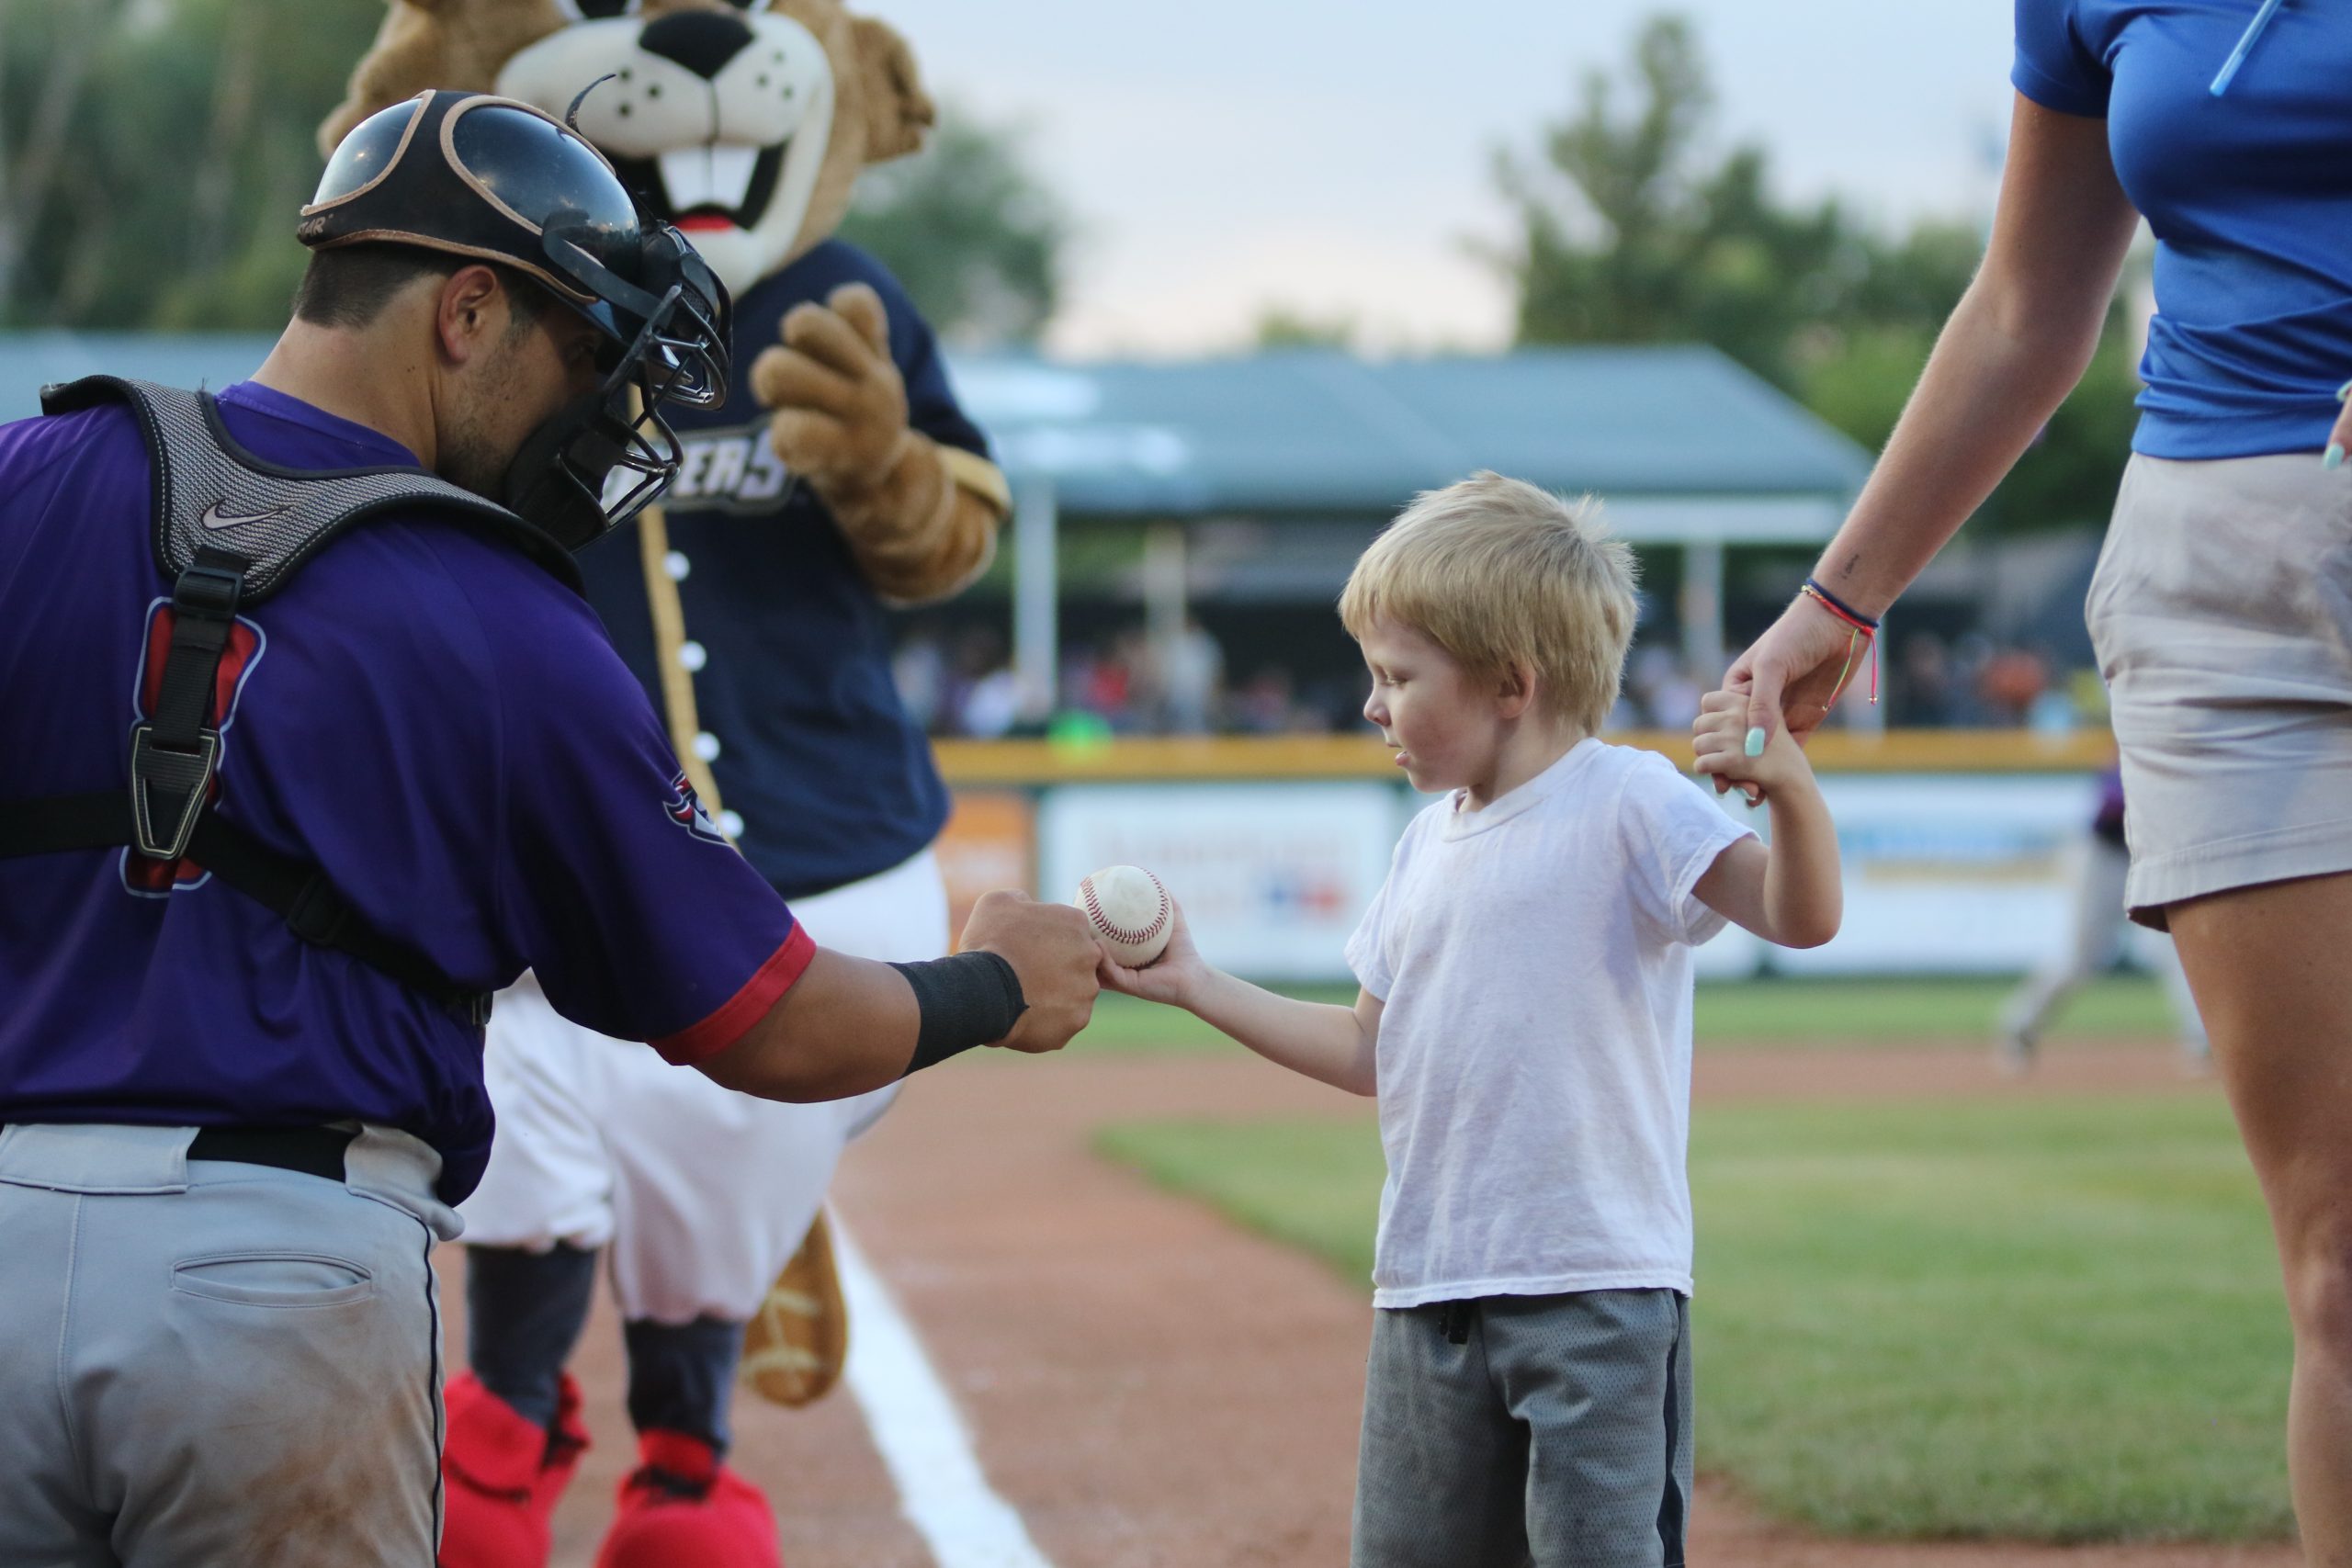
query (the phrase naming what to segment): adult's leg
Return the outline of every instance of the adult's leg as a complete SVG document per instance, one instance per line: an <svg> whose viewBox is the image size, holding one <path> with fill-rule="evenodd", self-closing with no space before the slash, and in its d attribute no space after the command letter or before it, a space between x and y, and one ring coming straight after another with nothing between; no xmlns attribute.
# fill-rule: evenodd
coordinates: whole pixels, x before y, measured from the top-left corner
<svg viewBox="0 0 2352 1568"><path fill-rule="evenodd" d="M606 1127L616 1174L613 1280L631 1345L631 1410L664 1413L663 1427L724 1444L726 1393L736 1365L730 1353L720 1378L710 1375L722 1325L731 1326L734 1347L776 1277L809 1232L843 1150L892 1102L896 1087L830 1104L786 1105L738 1095L640 1052L613 1059L611 1104L628 1109ZM945 896L934 858L927 852L865 881L796 903L795 912L820 943L854 955L892 961L934 957L947 946Z"/></svg>
<svg viewBox="0 0 2352 1568"><path fill-rule="evenodd" d="M670 1068L642 1051L612 1056L606 1141L614 1168L613 1286L625 1320L630 1416L639 1433L639 1465L624 1487L618 1515L599 1552L599 1568L764 1568L777 1560L774 1518L763 1493L725 1464L729 1406L749 1322L760 1313L779 1274L808 1235L843 1148L893 1101L896 1086L844 1101L814 1105L779 1104L726 1091L698 1074ZM927 852L868 880L795 904L795 913L821 944L861 957L898 960L934 957L947 946L945 895L934 860Z"/></svg>
<svg viewBox="0 0 2352 1568"><path fill-rule="evenodd" d="M13 1184L0 1170L0 1254L9 1260L0 1270L0 1568L116 1568L107 1521L91 1505L57 1388L74 1237L83 1195Z"/></svg>
<svg viewBox="0 0 2352 1568"><path fill-rule="evenodd" d="M2113 958L2125 925L2124 893L2128 857L2123 851L2091 834L2070 850L2072 917L2067 945L2053 952L2008 999L2003 1008L2001 1064L2007 1070L2022 1072L2032 1065L2043 1028L2061 1002Z"/></svg>
<svg viewBox="0 0 2352 1568"><path fill-rule="evenodd" d="M2170 906L2169 923L2269 1211L2281 1262L2296 1346L2287 1427L2290 1476L2307 1560L2315 1568L2352 1568L2352 970L2342 962L2346 935L2352 931L2352 874L2336 874L2239 889Z"/></svg>
<svg viewBox="0 0 2352 1568"><path fill-rule="evenodd" d="M593 1304L597 1253L558 1242L544 1252L480 1246L469 1247L467 1259L468 1361L475 1380L528 1421L544 1429L553 1427L562 1402L563 1371Z"/></svg>
<svg viewBox="0 0 2352 1568"><path fill-rule="evenodd" d="M321 1562L423 1564L431 1561L440 1523L438 1314L429 1255L435 1235L423 1218L322 1178L245 1165L192 1160L185 1193L85 1197L74 1284L74 1336L66 1380L97 1507L112 1516L112 1543L125 1568L231 1562L262 1568L307 1568Z"/></svg>
<svg viewBox="0 0 2352 1568"><path fill-rule="evenodd" d="M2182 964L2177 942L2160 933L2141 931L2139 954L2158 983L2172 1015L2177 1040L2184 1063L2190 1070L2202 1071L2210 1066L2211 1050L2207 1032Z"/></svg>
<svg viewBox="0 0 2352 1568"><path fill-rule="evenodd" d="M564 1371L593 1301L596 1258L613 1230L612 1172L602 1135L609 1058L645 1048L605 1040L560 1018L528 978L499 998L487 1041L484 1075L499 1123L484 1180L466 1204L469 1371L450 1380L447 1393L447 1515L441 1554L443 1568L532 1568L551 1551L550 1517L588 1443L576 1389Z"/></svg>

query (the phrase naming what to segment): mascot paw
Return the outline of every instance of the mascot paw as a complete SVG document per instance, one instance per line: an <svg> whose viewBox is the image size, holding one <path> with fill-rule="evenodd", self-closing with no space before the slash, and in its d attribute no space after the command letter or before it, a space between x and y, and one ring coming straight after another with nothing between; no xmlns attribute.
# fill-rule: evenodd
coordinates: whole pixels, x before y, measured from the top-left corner
<svg viewBox="0 0 2352 1568"><path fill-rule="evenodd" d="M550 1517L590 1440L579 1416L580 1390L568 1373L562 1380L558 1413L552 1429L543 1428L513 1409L468 1372L449 1382L446 1393L445 1525L438 1562L440 1568L542 1568L551 1554Z"/></svg>
<svg viewBox="0 0 2352 1568"><path fill-rule="evenodd" d="M596 1558L596 1568L781 1568L782 1561L772 1512L762 1491L722 1463L710 1445L682 1434L656 1430L639 1435L640 1467L622 1483L616 1515Z"/></svg>
<svg viewBox="0 0 2352 1568"><path fill-rule="evenodd" d="M909 412L905 385L889 349L887 309L872 288L860 282L837 288L823 305L805 303L786 313L781 325L782 344L763 350L751 367L751 385L761 405L772 409L771 445L788 468L806 479L830 504L871 490L888 479L908 435Z"/></svg>
<svg viewBox="0 0 2352 1568"><path fill-rule="evenodd" d="M775 1279L746 1329L740 1375L763 1397L786 1407L799 1407L820 1399L834 1386L844 1367L847 1347L847 1309L842 1294L827 1217L820 1209L798 1250Z"/></svg>

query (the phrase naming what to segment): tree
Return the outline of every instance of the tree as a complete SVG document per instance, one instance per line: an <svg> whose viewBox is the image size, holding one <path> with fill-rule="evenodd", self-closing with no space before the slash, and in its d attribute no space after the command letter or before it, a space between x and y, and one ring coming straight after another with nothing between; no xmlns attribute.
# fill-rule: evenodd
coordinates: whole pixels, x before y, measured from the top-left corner
<svg viewBox="0 0 2352 1568"><path fill-rule="evenodd" d="M1588 73L1572 114L1544 131L1541 166L1504 154L1497 177L1520 216L1522 240L1503 263L1520 288L1519 337L1525 343L1707 343L1805 403L1828 423L1875 451L1890 434L1945 321L1973 278L1984 243L1974 224L1930 220L1891 240L1857 221L1836 200L1792 206L1773 196L1765 151L1748 144L1711 155L1707 137L1715 98L1692 28L1669 16L1647 22L1634 45L1631 103L1607 73ZM2123 333L2112 331L2090 373L1985 509L1993 528L2074 523L2105 514L2127 453L2133 385Z"/></svg>
<svg viewBox="0 0 2352 1568"><path fill-rule="evenodd" d="M1529 342L1709 341L1777 385L1791 387L1796 378L1792 355L1799 327L1831 315L1865 265L1851 226L1833 201L1804 211L1785 209L1770 198L1765 153L1743 145L1709 167L1702 152L1715 98L1691 27L1669 16L1647 23L1635 42L1633 65L1636 101L1621 115L1617 84L1597 70L1584 79L1581 107L1544 136L1544 167L1533 170L1506 153L1498 176L1521 215L1525 241L1512 265L1521 288L1520 336Z"/></svg>
<svg viewBox="0 0 2352 1568"><path fill-rule="evenodd" d="M842 236L872 250L899 277L927 318L949 341L974 346L1035 343L1060 303L1064 257L1072 228L1059 200L1027 166L1021 131L971 120L949 106L925 151L865 175Z"/></svg>
<svg viewBox="0 0 2352 1568"><path fill-rule="evenodd" d="M1251 342L1260 350L1317 349L1351 350L1356 345L1360 325L1353 317L1344 314L1322 316L1289 305L1270 304L1261 309L1252 330Z"/></svg>
<svg viewBox="0 0 2352 1568"><path fill-rule="evenodd" d="M298 210L314 188L321 166L312 136L383 17L380 0L175 0L168 6L114 0L0 0L0 325L94 328L268 328L280 324L305 255L291 239Z"/></svg>
<svg viewBox="0 0 2352 1568"><path fill-rule="evenodd" d="M266 330L279 325L306 258L291 231L322 171L313 136L384 17L382 0L0 0L0 327ZM1055 198L1023 165L1018 135L951 117L926 152L867 175L845 232L880 253L942 330L965 342L1034 341L1057 304L1069 226Z"/></svg>

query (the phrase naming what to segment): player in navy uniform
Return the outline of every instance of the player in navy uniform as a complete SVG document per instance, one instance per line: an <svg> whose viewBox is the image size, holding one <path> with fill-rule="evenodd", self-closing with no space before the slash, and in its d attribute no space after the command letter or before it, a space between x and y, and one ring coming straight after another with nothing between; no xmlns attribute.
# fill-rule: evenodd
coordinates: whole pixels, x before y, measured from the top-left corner
<svg viewBox="0 0 2352 1568"><path fill-rule="evenodd" d="M724 385L723 294L671 231L643 226L601 157L536 109L449 92L384 110L346 138L301 229L316 254L288 329L254 379L209 399L118 383L66 389L55 416L0 428L0 748L14 766L0 813L0 1562L424 1562L438 1528L437 1324L427 1253L481 1173L492 1131L481 1070L481 996L531 968L550 1006L741 1091L803 1100L868 1092L965 1045L1054 1049L1085 1020L1097 953L1077 912L991 896L953 960L891 965L823 951L697 809L659 720L573 588L565 550L609 526L605 486L640 501L677 460L660 411Z"/></svg>

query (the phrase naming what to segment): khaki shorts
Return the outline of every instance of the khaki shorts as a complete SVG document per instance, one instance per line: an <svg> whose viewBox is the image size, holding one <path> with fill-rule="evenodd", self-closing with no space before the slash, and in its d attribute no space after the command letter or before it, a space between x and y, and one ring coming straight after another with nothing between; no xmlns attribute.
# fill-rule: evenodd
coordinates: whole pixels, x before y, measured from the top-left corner
<svg viewBox="0 0 2352 1568"><path fill-rule="evenodd" d="M2233 888L2352 870L2352 469L2327 472L2315 453L2220 460L2131 459L2089 596L2086 619L2110 693L2124 779L2132 863L2125 898L2134 920L2164 930L2166 905Z"/></svg>

